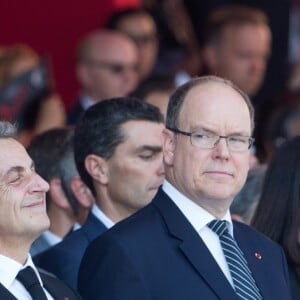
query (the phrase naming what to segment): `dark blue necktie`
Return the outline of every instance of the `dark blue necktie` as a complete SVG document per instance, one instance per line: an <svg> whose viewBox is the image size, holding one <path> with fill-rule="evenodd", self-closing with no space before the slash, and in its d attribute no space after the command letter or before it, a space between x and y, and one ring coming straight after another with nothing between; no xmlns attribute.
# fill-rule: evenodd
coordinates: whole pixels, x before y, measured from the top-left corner
<svg viewBox="0 0 300 300"><path fill-rule="evenodd" d="M20 281L29 293L31 296L33 300L47 300L47 297L40 283L36 274L32 268L28 266L24 269L20 271L16 277L16 279Z"/></svg>
<svg viewBox="0 0 300 300"><path fill-rule="evenodd" d="M239 297L244 300L261 300L262 297L249 269L247 263L241 250L238 246L236 242L230 234L225 221L218 220L214 220L207 224L210 229L214 231L219 237L223 252L227 262L236 292Z"/></svg>

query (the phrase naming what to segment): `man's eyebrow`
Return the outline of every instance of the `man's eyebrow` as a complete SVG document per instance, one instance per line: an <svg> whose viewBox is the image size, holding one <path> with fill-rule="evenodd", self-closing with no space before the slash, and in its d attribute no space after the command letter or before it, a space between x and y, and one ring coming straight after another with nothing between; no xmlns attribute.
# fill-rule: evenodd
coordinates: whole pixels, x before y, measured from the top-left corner
<svg viewBox="0 0 300 300"><path fill-rule="evenodd" d="M25 168L21 166L14 166L9 169L7 171L4 175L4 176L8 176L13 173L21 173L25 171Z"/></svg>
<svg viewBox="0 0 300 300"><path fill-rule="evenodd" d="M9 169L7 171L4 175L5 176L7 176L13 173L20 173L25 172L25 167L21 166L14 166ZM31 170L35 168L35 165L33 161L32 161L30 165L30 168Z"/></svg>
<svg viewBox="0 0 300 300"><path fill-rule="evenodd" d="M139 151L146 151L161 152L162 150L162 146L155 146L147 145L143 145L139 147L138 150Z"/></svg>
<svg viewBox="0 0 300 300"><path fill-rule="evenodd" d="M198 127L190 131L193 132L199 132L218 135L220 134L216 131L212 129L210 129L206 127L199 127L198 125ZM230 136L251 136L251 132L250 135L248 132L244 131L236 131L231 133L226 135Z"/></svg>

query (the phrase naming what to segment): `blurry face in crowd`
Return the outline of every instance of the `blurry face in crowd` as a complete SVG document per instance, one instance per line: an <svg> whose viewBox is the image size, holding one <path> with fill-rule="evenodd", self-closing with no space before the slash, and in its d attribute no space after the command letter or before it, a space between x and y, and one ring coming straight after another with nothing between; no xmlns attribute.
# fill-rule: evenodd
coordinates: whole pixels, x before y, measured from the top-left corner
<svg viewBox="0 0 300 300"><path fill-rule="evenodd" d="M45 230L49 227L50 223L46 211L45 195L50 186L35 172L33 164L25 149L20 143L13 139L9 138L4 138L0 140L0 147L3 151L0 151L0 236L2 240L18 239L22 240L27 239L30 243Z"/></svg>
<svg viewBox="0 0 300 300"><path fill-rule="evenodd" d="M156 34L156 26L154 21L150 15L144 14L138 14L129 16L120 20L117 26L117 29L129 36L136 44L138 48L139 60L139 74L142 80L143 79L147 78L150 74L155 63L157 56L158 46L158 42Z"/></svg>
<svg viewBox="0 0 300 300"><path fill-rule="evenodd" d="M164 157L166 165L166 178L180 191L196 203L217 217L222 217L230 205L233 198L238 192L245 182L249 166L249 150L238 152L231 151L228 147L225 139L220 139L213 149L205 149L197 147L191 144L190 137L165 130L164 153ZM237 135L251 136L251 129L250 114L247 106L239 94L230 87L220 83L210 82L193 87L188 93L181 109L178 122L178 129L188 132L197 132L208 135L212 134L224 136Z"/></svg>
<svg viewBox="0 0 300 300"><path fill-rule="evenodd" d="M149 103L159 108L165 119L166 119L167 109L168 104L171 91L170 92L157 90L154 90L154 91L148 94L145 98L145 102Z"/></svg>
<svg viewBox="0 0 300 300"><path fill-rule="evenodd" d="M21 57L14 62L11 67L9 71L9 78L14 78L32 69L37 66L38 62L38 58L37 57L28 55L29 56L24 55L24 57Z"/></svg>
<svg viewBox="0 0 300 300"><path fill-rule="evenodd" d="M125 36L118 35L118 36L107 36L94 39L90 44L90 48L87 55L86 62L79 65L78 70L78 77L82 85L87 93L93 100L98 101L109 98L125 96L135 89L138 83L138 75L137 71L138 67L138 56L135 44Z"/></svg>
<svg viewBox="0 0 300 300"><path fill-rule="evenodd" d="M271 38L270 30L267 26L263 25L246 24L239 26L228 26L224 28L220 43L219 43L211 47L211 53L212 57L209 66L212 72L217 75L233 81L236 85L246 93L251 96L256 94L264 79L268 58L270 54Z"/></svg>
<svg viewBox="0 0 300 300"><path fill-rule="evenodd" d="M122 143L118 145L112 157L106 161L107 169L107 192L115 209L119 215L124 217L129 215L141 208L150 202L155 195L159 186L161 185L164 177L164 172L162 154L162 132L164 127L162 123L158 123L147 121L128 121L121 126L125 139Z"/></svg>

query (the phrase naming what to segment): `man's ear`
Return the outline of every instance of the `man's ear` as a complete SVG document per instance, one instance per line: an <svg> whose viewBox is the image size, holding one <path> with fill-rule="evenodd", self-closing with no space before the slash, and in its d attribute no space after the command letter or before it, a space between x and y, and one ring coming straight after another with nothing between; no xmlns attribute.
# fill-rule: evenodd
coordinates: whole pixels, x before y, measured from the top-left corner
<svg viewBox="0 0 300 300"><path fill-rule="evenodd" d="M85 159L85 167L90 176L96 181L100 182L102 184L107 184L108 180L108 168L107 161L98 155L90 154Z"/></svg>
<svg viewBox="0 0 300 300"><path fill-rule="evenodd" d="M209 45L204 46L202 52L202 56L204 64L206 65L211 73L217 74L218 64L218 58L217 60L218 55L216 47L212 44L207 44Z"/></svg>
<svg viewBox="0 0 300 300"><path fill-rule="evenodd" d="M91 191L90 190L81 179L79 175L77 175L72 177L70 185L71 185L71 189L77 200L83 208L91 208L93 204L95 201L95 199Z"/></svg>
<svg viewBox="0 0 300 300"><path fill-rule="evenodd" d="M171 165L173 164L175 145L175 137L174 133L169 130L165 128L163 131L163 147L164 161L166 165Z"/></svg>
<svg viewBox="0 0 300 300"><path fill-rule="evenodd" d="M61 181L59 178L54 178L50 180L49 183L50 188L48 193L49 193L51 199L50 201L54 202L55 205L63 209L69 209L70 207L70 205L66 196L62 188Z"/></svg>

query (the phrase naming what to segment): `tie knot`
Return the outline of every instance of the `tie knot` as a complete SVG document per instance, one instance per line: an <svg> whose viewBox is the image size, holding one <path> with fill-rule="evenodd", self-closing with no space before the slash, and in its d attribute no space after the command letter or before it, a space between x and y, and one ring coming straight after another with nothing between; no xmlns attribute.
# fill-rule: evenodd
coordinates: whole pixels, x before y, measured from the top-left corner
<svg viewBox="0 0 300 300"><path fill-rule="evenodd" d="M224 233L228 231L227 225L225 220L218 220L216 219L207 224L208 227L215 232L218 236L222 236Z"/></svg>
<svg viewBox="0 0 300 300"><path fill-rule="evenodd" d="M29 266L24 269L20 271L16 277L16 279L20 281L31 296L33 300L47 300L47 297L42 287L34 270L34 269Z"/></svg>
<svg viewBox="0 0 300 300"><path fill-rule="evenodd" d="M31 287L32 286L36 284L40 284L37 276L34 270L29 266L24 269L20 270L16 278L23 284L26 289L30 289Z"/></svg>

